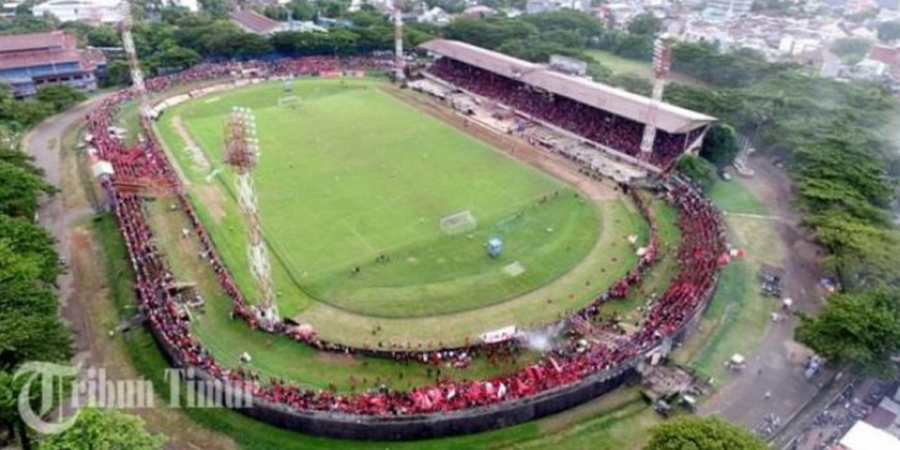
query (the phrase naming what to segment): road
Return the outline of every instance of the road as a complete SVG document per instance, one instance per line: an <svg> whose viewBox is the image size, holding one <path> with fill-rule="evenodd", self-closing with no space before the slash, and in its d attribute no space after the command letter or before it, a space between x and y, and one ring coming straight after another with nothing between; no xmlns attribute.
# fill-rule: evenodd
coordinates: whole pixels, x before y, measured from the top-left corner
<svg viewBox="0 0 900 450"><path fill-rule="evenodd" d="M46 120L31 130L24 138L22 147L24 151L35 158L35 165L44 170L47 181L61 190L65 188L63 177L64 173L61 143L64 134L72 126L82 120L89 109L104 98L100 95ZM93 215L95 211L88 205L66 205L66 192L43 198L39 210L39 223L52 234L57 241L56 249L61 258L67 261L72 261L75 248L70 232L75 224ZM77 362L88 362L89 357L88 343L78 337L83 335L77 332L85 328L79 324L84 318L79 312L79 297L74 286L73 271L68 271L59 278L58 283L63 318L71 323L76 332Z"/></svg>
<svg viewBox="0 0 900 450"><path fill-rule="evenodd" d="M828 373L820 374L811 381L805 380L803 364L811 352L793 340L794 331L799 322L798 318L792 317L770 327L761 345L756 352L748 356L748 367L743 373L722 387L700 411L705 414L721 415L727 419L754 428L764 423L766 416L778 418L782 425L802 408L815 394ZM736 181L744 183L765 205L787 252L782 263L785 273L782 285L784 297L794 299L794 309L813 315L821 307L823 294L818 282L822 275L817 263L823 253L814 242L809 231L800 225L801 216L793 203L796 197L789 175L782 169L774 166L765 155L756 155L748 161L756 173L752 179L740 178Z"/></svg>

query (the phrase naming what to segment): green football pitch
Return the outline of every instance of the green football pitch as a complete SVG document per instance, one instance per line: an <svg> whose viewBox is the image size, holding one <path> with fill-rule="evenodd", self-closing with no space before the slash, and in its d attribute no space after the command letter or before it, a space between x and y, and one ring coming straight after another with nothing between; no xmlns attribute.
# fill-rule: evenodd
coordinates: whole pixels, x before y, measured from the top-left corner
<svg viewBox="0 0 900 450"><path fill-rule="evenodd" d="M285 93L281 83L268 83L203 97L170 109L158 123L159 132L188 184L189 192L219 251L245 293L252 299L256 290L247 265L245 225L235 203L232 172L222 164L224 125L233 106L251 107L256 116L261 155L254 175L266 241L273 256L273 269L281 314L291 317L317 301L363 315L381 317L419 317L464 311L502 302L544 286L571 270L593 250L599 236L602 210L557 179L513 159L486 144L392 97L376 80L294 80L291 93ZM441 218L467 211L478 221L476 229L451 236L440 228ZM501 257L488 257L484 244L494 236L504 241ZM278 106L279 99L289 96L300 98L293 106ZM202 149L202 157L185 149L191 140Z"/></svg>

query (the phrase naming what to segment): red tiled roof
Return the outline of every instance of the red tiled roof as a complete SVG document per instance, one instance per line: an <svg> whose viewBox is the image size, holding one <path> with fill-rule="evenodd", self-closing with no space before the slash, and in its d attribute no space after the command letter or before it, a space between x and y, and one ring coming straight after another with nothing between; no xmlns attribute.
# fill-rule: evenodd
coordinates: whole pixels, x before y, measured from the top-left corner
<svg viewBox="0 0 900 450"><path fill-rule="evenodd" d="M55 32L0 36L0 53L41 50L45 50L63 47L66 39L67 35L60 31Z"/></svg>
<svg viewBox="0 0 900 450"><path fill-rule="evenodd" d="M82 70L93 70L99 62L103 60L102 55L87 51L80 51L77 47L77 42L73 36L60 32L25 35L1 36L0 38L0 70L51 64L78 63Z"/></svg>
<svg viewBox="0 0 900 450"><path fill-rule="evenodd" d="M869 59L881 62L886 64L889 66L894 66L898 61L898 48L894 48L881 45L876 45L871 50L868 56Z"/></svg>
<svg viewBox="0 0 900 450"><path fill-rule="evenodd" d="M239 10L231 13L230 18L241 26L246 28L256 33L263 34L268 33L278 28L281 24L278 22L255 12L251 10Z"/></svg>

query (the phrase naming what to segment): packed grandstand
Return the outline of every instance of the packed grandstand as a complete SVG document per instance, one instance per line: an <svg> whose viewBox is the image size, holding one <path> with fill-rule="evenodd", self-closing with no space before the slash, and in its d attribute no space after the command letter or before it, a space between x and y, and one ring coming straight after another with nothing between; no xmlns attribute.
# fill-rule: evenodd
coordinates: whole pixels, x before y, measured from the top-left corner
<svg viewBox="0 0 900 450"><path fill-rule="evenodd" d="M233 301L233 316L255 326L256 311L238 288L216 251L153 131L148 118L143 124L144 139L129 147L110 130L123 103L135 97L133 89L114 93L88 114L87 121L97 160L110 162L113 170L101 177L129 253L135 276L135 293L150 328L175 365L193 368L219 380L244 387L261 404L280 405L294 411L321 411L387 419L426 415L492 406L552 392L639 361L677 335L701 311L714 290L721 265L727 261L725 230L720 213L689 181L665 173L659 176L652 190L676 209L680 236L677 271L665 292L645 311L638 327L627 333L599 315L600 305L609 299L623 297L641 282L645 271L656 261L659 247L654 219L646 203L636 196L637 205L650 225L650 242L635 268L592 302L557 323L571 331L565 342L520 371L488 379L460 381L439 380L433 384L404 391L378 389L342 395L326 390L314 390L278 379L262 379L254 371L220 365L191 333L190 316L179 306L167 260L154 242L154 234L148 222L145 196L132 188L141 185L161 186L180 198L180 206L190 218L203 246L201 256L213 267L221 287ZM636 115L624 111L639 101L619 92L616 98L630 99L615 108L622 116L598 107L605 99L597 98L593 104L579 102L562 91L573 86L568 78L557 84L559 92L539 87L554 80L556 75L527 71L522 62L507 60L444 41L425 44L424 49L444 55L427 70L429 74L445 83L504 104L529 117L545 121L628 156L637 156L644 126ZM198 86L203 82L230 83L309 76L339 76L360 71L389 69L391 58L377 57L312 57L199 65L183 72L147 80L147 89L158 94L180 86ZM324 351L355 352L396 359L419 360L426 364L468 357L477 352L514 351L512 341L493 345L474 343L465 347L414 351L400 349L351 348L317 338L311 329L285 322L275 330ZM660 129L651 163L666 168L681 154L696 145L712 118L666 106L659 122ZM586 344L580 338L585 323L618 336L614 339ZM518 71L515 77L503 75L499 66L484 61L505 61L506 67ZM488 56L482 63L472 60L472 55Z"/></svg>

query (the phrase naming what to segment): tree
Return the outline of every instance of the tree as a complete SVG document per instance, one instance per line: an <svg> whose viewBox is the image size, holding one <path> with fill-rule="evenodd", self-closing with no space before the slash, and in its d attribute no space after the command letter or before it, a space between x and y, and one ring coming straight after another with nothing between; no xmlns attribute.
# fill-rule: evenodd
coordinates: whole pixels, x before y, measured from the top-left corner
<svg viewBox="0 0 900 450"><path fill-rule="evenodd" d="M4 161L0 161L0 186L0 214L18 217L33 218L37 212L39 195L43 193L49 194L55 192L55 188L44 181L40 176L22 168Z"/></svg>
<svg viewBox="0 0 900 450"><path fill-rule="evenodd" d="M105 25L91 28L87 35L87 45L95 47L121 47L122 45L119 35L115 28Z"/></svg>
<svg viewBox="0 0 900 450"><path fill-rule="evenodd" d="M227 18L231 10L229 3L223 0L200 0L201 7L203 12L213 18L216 19L222 20Z"/></svg>
<svg viewBox="0 0 900 450"><path fill-rule="evenodd" d="M315 10L308 0L291 0L288 6L292 12L294 20L303 21L309 21L313 19L315 14Z"/></svg>
<svg viewBox="0 0 900 450"><path fill-rule="evenodd" d="M717 174L716 169L711 163L701 158L691 155L684 155L677 161L676 170L689 178L703 190L708 190L716 181Z"/></svg>
<svg viewBox="0 0 900 450"><path fill-rule="evenodd" d="M797 339L831 362L838 365L848 365L862 373L884 377L892 377L896 375L896 368L890 358L900 353L900 291L878 288L855 293L846 293L833 296L829 299L820 315L814 319L801 315L801 323L796 332Z"/></svg>
<svg viewBox="0 0 900 450"><path fill-rule="evenodd" d="M739 151L735 129L726 124L715 124L708 131L704 139L703 145L700 151L700 156L720 168L724 167L731 163L737 155Z"/></svg>
<svg viewBox="0 0 900 450"><path fill-rule="evenodd" d="M867 39L861 38L843 38L834 41L829 48L830 51L841 58L847 64L856 64L862 60L872 46L872 42Z"/></svg>
<svg viewBox="0 0 900 450"><path fill-rule="evenodd" d="M740 426L729 424L717 418L680 417L655 426L651 432L651 439L643 450L764 450L768 448L763 441Z"/></svg>
<svg viewBox="0 0 900 450"><path fill-rule="evenodd" d="M130 71L130 66L126 61L119 59L109 61L106 68L103 76L101 80L101 85L105 87L114 86L127 86L131 84Z"/></svg>
<svg viewBox="0 0 900 450"><path fill-rule="evenodd" d="M81 410L75 424L67 430L61 433L48 436L41 441L37 449L41 450L162 450L165 439L160 435L153 435L148 432L142 419L112 410L105 410L90 408Z"/></svg>
<svg viewBox="0 0 900 450"><path fill-rule="evenodd" d="M172 45L161 52L157 59L159 66L168 69L174 69L178 70L190 67L198 63L202 58L196 51L175 45Z"/></svg>
<svg viewBox="0 0 900 450"><path fill-rule="evenodd" d="M51 106L55 113L66 109L84 100L85 98L84 94L67 85L61 84L54 84L40 87L35 98L40 101Z"/></svg>
<svg viewBox="0 0 900 450"><path fill-rule="evenodd" d="M11 243L11 249L17 256L32 258L37 267L38 272L34 278L38 279L48 285L53 285L56 279L62 272L57 254L54 248L55 241L51 235L44 229L34 225L31 221L24 218L14 218L0 213L0 239L6 240Z"/></svg>
<svg viewBox="0 0 900 450"><path fill-rule="evenodd" d="M659 33L662 27L662 20L657 17L652 13L641 13L634 17L628 25L628 29L629 33L639 35L647 35L654 36Z"/></svg>
<svg viewBox="0 0 900 450"><path fill-rule="evenodd" d="M889 21L879 24L877 30L877 35L878 39L887 42L892 42L900 39L900 21Z"/></svg>
<svg viewBox="0 0 900 450"><path fill-rule="evenodd" d="M502 18L480 19L460 18L445 27L445 34L447 38L463 41L474 45L491 49L495 49L506 42L514 40L519 40L533 38L539 35L539 29L534 25L525 21Z"/></svg>

